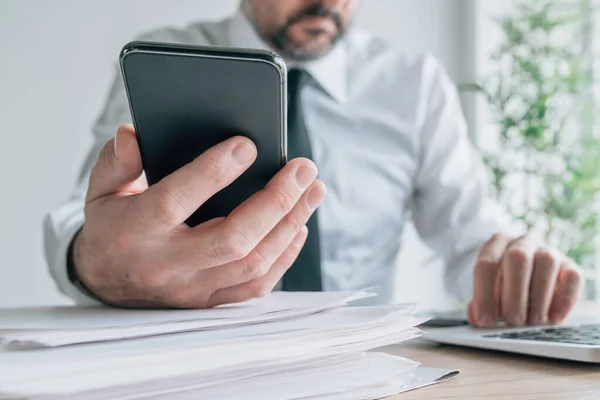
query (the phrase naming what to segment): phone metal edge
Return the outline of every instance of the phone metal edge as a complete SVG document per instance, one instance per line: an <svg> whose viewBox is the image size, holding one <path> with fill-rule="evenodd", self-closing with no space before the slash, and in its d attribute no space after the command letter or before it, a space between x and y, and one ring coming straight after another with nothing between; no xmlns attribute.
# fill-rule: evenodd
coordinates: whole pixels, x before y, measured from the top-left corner
<svg viewBox="0 0 600 400"><path fill-rule="evenodd" d="M202 58L223 59L237 60L257 62L262 62L272 66L277 70L280 76L281 86L281 92L280 104L282 113L280 145L281 155L281 167L285 166L288 160L287 139L287 67L283 59L275 53L271 52L267 53L272 57L272 61L260 58L243 57L235 56L186 53L178 52L176 48L171 51L149 50L145 49L143 50L125 46L121 52L119 59L120 69L128 99L128 103L133 123L136 125L133 109L130 99L129 90L124 69L124 60L129 55L138 53L147 54L158 54L167 55L186 56Z"/></svg>

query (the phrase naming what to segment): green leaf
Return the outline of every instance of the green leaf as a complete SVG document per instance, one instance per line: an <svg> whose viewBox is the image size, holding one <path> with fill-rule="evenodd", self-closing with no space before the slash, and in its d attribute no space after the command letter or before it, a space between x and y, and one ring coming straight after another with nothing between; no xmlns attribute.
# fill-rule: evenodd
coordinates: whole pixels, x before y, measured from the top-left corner
<svg viewBox="0 0 600 400"><path fill-rule="evenodd" d="M544 234L553 245L558 246L582 266L593 266L597 250L594 245L600 220L600 125L600 107L591 101L590 88L599 83L600 75L594 76L589 54L585 52L584 46L566 45L561 43L581 43L583 32L589 32L584 12L586 2L588 11L592 9L590 0L517 0L517 5L513 12L498 20L504 36L503 42L490 56L498 69L480 82L465 86L461 89L481 93L491 107L500 132L498 152L483 156L490 179L491 190L515 219Z"/></svg>

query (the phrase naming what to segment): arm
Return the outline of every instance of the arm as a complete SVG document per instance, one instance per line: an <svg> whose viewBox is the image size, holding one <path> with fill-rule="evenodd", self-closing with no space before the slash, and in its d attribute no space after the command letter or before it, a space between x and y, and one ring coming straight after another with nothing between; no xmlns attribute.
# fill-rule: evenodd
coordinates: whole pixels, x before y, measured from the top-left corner
<svg viewBox="0 0 600 400"><path fill-rule="evenodd" d="M435 62L428 60L423 64L423 87L420 106L419 128L421 143L420 167L416 179L416 191L414 201L414 219L416 227L423 239L443 257L446 263L446 286L464 304L468 303L467 312L470 322L479 327L492 327L499 319L512 326L554 324L560 323L572 309L580 293L582 278L578 266L558 249L552 248L528 234L517 233L507 217L488 196L486 188L490 185L485 178L482 161L468 140L457 93L449 79Z"/></svg>
<svg viewBox="0 0 600 400"><path fill-rule="evenodd" d="M506 216L489 197L487 191L489 184L486 178L482 160L469 140L458 94L452 82L435 60L427 58L421 63L422 85L417 128L419 132L421 157L415 183L415 190L412 209L415 226L422 239L443 258L446 266L445 281L447 289L464 304L471 299L473 268L480 248L494 233L508 233L512 230Z"/></svg>

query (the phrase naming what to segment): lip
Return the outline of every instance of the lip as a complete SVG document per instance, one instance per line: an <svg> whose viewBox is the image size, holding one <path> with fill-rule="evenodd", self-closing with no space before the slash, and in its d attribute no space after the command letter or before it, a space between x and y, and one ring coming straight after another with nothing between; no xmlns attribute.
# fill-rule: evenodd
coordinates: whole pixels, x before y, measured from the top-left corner
<svg viewBox="0 0 600 400"><path fill-rule="evenodd" d="M337 26L331 18L325 17L311 16L307 16L295 23L301 25L307 28L320 29L334 34L337 29Z"/></svg>

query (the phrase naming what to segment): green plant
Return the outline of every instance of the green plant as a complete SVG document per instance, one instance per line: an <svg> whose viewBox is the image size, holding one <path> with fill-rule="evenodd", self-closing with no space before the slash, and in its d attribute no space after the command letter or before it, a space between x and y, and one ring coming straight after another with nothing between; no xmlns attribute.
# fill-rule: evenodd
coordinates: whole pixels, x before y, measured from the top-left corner
<svg viewBox="0 0 600 400"><path fill-rule="evenodd" d="M593 17L595 0L521 0L512 14L499 20L505 40L492 57L498 70L477 85L467 85L467 89L479 90L485 97L500 128L496 144L489 150L482 149L493 183L493 192L501 204L530 231L539 233L546 242L561 249L587 271L591 280L594 275L597 259L597 241L600 223L600 138L598 134L597 101L594 97L594 57L592 53ZM595 296L594 292L588 292L588 296Z"/></svg>

